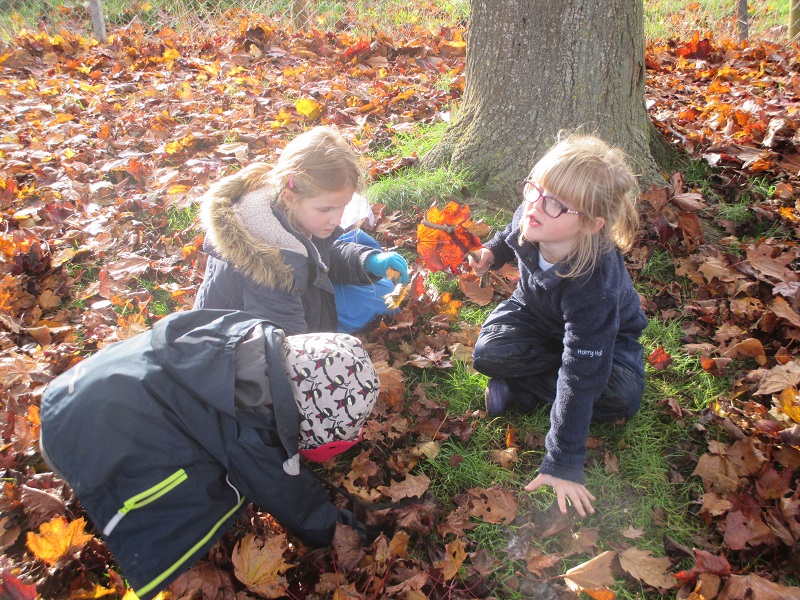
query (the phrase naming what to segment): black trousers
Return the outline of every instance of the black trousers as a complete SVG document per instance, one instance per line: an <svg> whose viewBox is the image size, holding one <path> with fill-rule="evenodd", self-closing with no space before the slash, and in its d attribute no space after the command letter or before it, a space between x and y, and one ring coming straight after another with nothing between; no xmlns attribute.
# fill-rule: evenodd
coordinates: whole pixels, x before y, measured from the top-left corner
<svg viewBox="0 0 800 600"><path fill-rule="evenodd" d="M526 308L511 299L500 304L491 314L482 327L473 354L474 369L493 378L501 378L507 382L512 394L513 406L524 412L529 412L542 405L552 405L556 396L556 388L563 350L563 344L544 341L553 337L543 332L528 314ZM607 421L634 416L640 407L644 384L643 350L637 339L615 344L612 369L608 382L593 407L592 421Z"/></svg>

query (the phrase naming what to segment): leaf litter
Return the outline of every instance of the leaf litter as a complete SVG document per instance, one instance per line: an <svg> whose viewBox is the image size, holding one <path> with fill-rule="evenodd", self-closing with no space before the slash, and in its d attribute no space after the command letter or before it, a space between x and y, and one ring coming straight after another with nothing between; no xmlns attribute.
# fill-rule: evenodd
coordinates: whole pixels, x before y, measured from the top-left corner
<svg viewBox="0 0 800 600"><path fill-rule="evenodd" d="M800 83L792 48L759 41L736 44L697 35L693 39L656 42L647 46L647 102L653 120L667 139L709 165L708 189L690 189L679 172L641 195L643 227L628 266L636 280L660 283L642 272L655 249L667 252L676 272L697 290L689 299L669 280L643 301L650 317L682 320L684 351L697 356L699 369L734 381L731 391L702 415L706 428L718 423L732 440L721 443L711 436L693 468L704 489L697 498L698 516L716 536L703 548L687 549L665 542L666 557L655 557L633 545L641 533L631 525L611 549L596 556L597 532L550 512L534 512L514 489L472 488L449 509L429 491L430 479L413 469L450 437L468 441L481 414L454 415L427 397L423 386L408 391L404 367L448 369L454 357L466 357L478 331L459 322L458 310L466 301L482 306L508 295L516 282L514 269L503 269L481 286L462 261L490 232L470 220L468 203L432 198L431 210L392 214L377 205L375 231L385 246L419 254L410 283L393 302L401 310L364 333L385 385L362 451L344 471L333 471L332 478L366 501L409 501L408 506L363 514L368 526L383 532L363 549L350 529L339 527L333 549L307 550L266 516L250 510L209 554L173 585L169 597L253 598L317 594L337 597L484 598L503 593L490 576L498 564L468 537L478 521L519 525L505 552L525 570L503 582L510 590L556 598L583 591L594 598L614 598L610 586L622 577L657 593L679 585L681 598L798 598L787 577L798 577L800 433L799 364L795 356L800 319L797 235L800 137L795 116ZM231 37L193 38L165 29L153 36L136 26L117 31L104 46L68 33L24 32L1 49L0 218L0 353L2 464L0 591L5 598L130 596L103 542L90 527L69 488L48 471L37 452L38 404L47 382L95 350L143 331L167 311L188 309L203 272L202 235L193 225L175 229L169 217L190 209L210 183L243 163L272 159L293 134L316 122L339 126L362 154L383 148L392 132L438 120L463 91L464 37L457 27L398 40L377 31L368 40L345 33L288 32L258 18L242 18ZM415 164L415 156L363 157L371 181ZM443 268L459 279L459 293L439 293L426 275ZM500 448L495 460L509 469L517 463L517 450L541 445L536 439ZM535 537L561 540L562 553L541 554L532 543ZM673 359L660 347L649 358L655 370L666 370ZM664 414L679 420L688 412L674 399L663 400ZM773 182L765 192L752 194L751 182L761 176ZM746 218L736 218L730 208L747 197ZM565 571L565 557L576 554L587 560ZM614 456L599 446L597 458L613 468Z"/></svg>

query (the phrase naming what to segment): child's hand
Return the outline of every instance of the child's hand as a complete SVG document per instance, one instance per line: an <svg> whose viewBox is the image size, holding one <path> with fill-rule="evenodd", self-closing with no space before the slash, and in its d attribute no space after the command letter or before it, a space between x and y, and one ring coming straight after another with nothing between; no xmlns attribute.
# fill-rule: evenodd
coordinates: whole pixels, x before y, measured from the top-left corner
<svg viewBox="0 0 800 600"><path fill-rule="evenodd" d="M584 485L571 481L558 478L548 474L540 474L524 488L527 491L532 491L544 485L549 485L553 487L557 497L557 502L561 513L567 514L566 498L569 498L570 502L581 517L586 517L586 511L593 514L595 511L590 502L596 499L588 490Z"/></svg>
<svg viewBox="0 0 800 600"><path fill-rule="evenodd" d="M406 261L400 254L393 252L381 252L368 255L365 264L365 268L370 274L381 277L388 277L387 270L392 269L400 273L400 283L405 284L409 283L408 266Z"/></svg>
<svg viewBox="0 0 800 600"><path fill-rule="evenodd" d="M469 265L477 276L481 276L487 273L494 263L494 256L492 251L487 248L480 248L479 250L469 253L468 258ZM475 255L479 256L477 262L474 257Z"/></svg>

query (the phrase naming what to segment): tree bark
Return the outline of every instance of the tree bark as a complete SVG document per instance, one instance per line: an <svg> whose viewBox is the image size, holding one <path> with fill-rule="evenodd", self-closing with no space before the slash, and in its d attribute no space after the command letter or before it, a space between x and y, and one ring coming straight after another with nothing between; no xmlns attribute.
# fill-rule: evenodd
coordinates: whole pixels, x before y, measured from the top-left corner
<svg viewBox="0 0 800 600"><path fill-rule="evenodd" d="M625 150L644 182L664 181L651 154L650 143L661 154L667 146L650 121L644 103L645 78L643 0L472 0L465 71L466 87L460 108L439 144L422 159L423 169L444 166L469 170L477 181L485 185L486 200L512 208L520 202L520 185L535 162L554 143L560 129L595 134Z"/></svg>

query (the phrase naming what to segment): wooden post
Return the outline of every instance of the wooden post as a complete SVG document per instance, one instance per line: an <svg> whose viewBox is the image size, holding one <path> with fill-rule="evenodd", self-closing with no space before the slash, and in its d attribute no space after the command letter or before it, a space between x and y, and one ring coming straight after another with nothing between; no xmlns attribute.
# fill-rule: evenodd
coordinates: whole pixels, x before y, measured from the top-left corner
<svg viewBox="0 0 800 600"><path fill-rule="evenodd" d="M791 0L790 5L790 14L789 37L791 41L796 41L796 39L800 33L800 0Z"/></svg>
<svg viewBox="0 0 800 600"><path fill-rule="evenodd" d="M738 0L737 17L737 22L738 36L740 43L748 39L748 0Z"/></svg>
<svg viewBox="0 0 800 600"><path fill-rule="evenodd" d="M103 10L101 0L89 0L90 11L92 18L94 36L98 41L105 42L107 37Z"/></svg>

